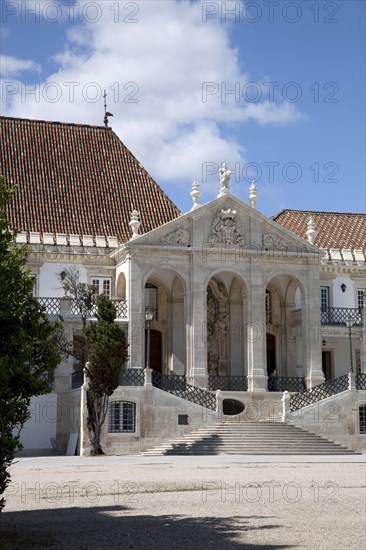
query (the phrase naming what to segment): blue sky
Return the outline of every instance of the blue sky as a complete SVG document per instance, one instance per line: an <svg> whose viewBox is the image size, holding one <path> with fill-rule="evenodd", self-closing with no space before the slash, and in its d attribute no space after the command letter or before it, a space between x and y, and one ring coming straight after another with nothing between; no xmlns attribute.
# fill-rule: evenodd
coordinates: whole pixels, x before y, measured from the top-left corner
<svg viewBox="0 0 366 550"><path fill-rule="evenodd" d="M1 113L11 116L100 125L103 121L103 89L108 91L108 108L115 116L109 120L114 130L183 212L189 210L192 204L190 193L193 180L201 181L202 203L218 195L218 165L224 160L232 171L231 191L247 203L250 180L256 179L259 198L257 209L270 216L284 208L357 212L365 212L365 5L364 1L232 1L220 2L163 0L104 2L50 0L10 1L1 3Z"/></svg>

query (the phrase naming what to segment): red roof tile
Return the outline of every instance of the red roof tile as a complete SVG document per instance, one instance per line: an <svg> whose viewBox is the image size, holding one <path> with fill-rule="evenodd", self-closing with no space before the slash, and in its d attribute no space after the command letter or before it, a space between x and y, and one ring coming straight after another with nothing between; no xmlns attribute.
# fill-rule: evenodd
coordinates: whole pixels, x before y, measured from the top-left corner
<svg viewBox="0 0 366 550"><path fill-rule="evenodd" d="M315 245L320 248L357 249L366 249L366 214L326 212L294 210L285 209L271 218L286 228L303 238L306 239L307 223L310 217L313 219L317 233L315 241Z"/></svg>
<svg viewBox="0 0 366 550"><path fill-rule="evenodd" d="M117 236L120 242L127 242L132 234L129 224L132 209L139 210L141 223L140 233L145 233L179 216L180 211L110 128L4 117L0 117L0 174L6 176L8 184L16 183L18 188L9 210L9 218L14 230L85 235Z"/></svg>

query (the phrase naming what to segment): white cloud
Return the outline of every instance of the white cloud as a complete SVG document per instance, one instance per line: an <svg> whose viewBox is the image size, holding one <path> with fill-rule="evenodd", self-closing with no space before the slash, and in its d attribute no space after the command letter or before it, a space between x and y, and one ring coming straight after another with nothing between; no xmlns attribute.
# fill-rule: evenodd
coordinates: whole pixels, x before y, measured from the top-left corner
<svg viewBox="0 0 366 550"><path fill-rule="evenodd" d="M249 103L243 99L242 88L251 78L241 70L238 61L238 52L230 43L230 25L221 24L217 18L211 18L203 24L201 2L176 1L118 2L103 1L97 4L100 8L99 21L91 22L97 12L85 11L85 7L94 3L80 0L76 8L79 18L73 26L69 26L64 49L52 58L58 65L58 71L48 76L46 81L38 83L39 96L23 94L12 95L7 106L7 115L96 124L103 124L103 89L108 91L108 109L115 115L109 122L119 136L158 181L165 182L169 193L169 183L184 183L189 185L193 180L202 178L202 162L245 163L243 146L234 139L224 136L222 124L239 124L252 119L260 124L286 124L297 121L302 117L294 104L270 102ZM32 61L14 60L13 68L39 70ZM235 96L224 91L239 87L239 95ZM202 187L208 191L208 183Z"/></svg>
<svg viewBox="0 0 366 550"><path fill-rule="evenodd" d="M31 60L24 59L20 59L13 57L4 55L0 55L0 64L1 70L3 77L10 77L18 75L24 71L32 71L39 72L41 69L40 65Z"/></svg>

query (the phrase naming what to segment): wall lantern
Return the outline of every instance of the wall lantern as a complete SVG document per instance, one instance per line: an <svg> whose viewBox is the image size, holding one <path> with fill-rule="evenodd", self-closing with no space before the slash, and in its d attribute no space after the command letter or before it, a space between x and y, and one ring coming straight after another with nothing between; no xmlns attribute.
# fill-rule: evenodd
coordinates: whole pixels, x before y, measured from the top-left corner
<svg viewBox="0 0 366 550"><path fill-rule="evenodd" d="M146 369L150 369L151 344L150 341L151 321L153 320L154 316L154 310L150 308L147 308L145 312L145 319L147 322L147 332L146 353Z"/></svg>
<svg viewBox="0 0 366 550"><path fill-rule="evenodd" d="M341 284L341 289L343 293L346 291L346 284L344 283Z"/></svg>

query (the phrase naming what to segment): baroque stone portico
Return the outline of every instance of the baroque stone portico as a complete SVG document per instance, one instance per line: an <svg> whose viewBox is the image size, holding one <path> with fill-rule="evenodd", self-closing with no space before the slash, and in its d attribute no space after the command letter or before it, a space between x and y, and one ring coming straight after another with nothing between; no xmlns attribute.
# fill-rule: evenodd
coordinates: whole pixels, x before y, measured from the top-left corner
<svg viewBox="0 0 366 550"><path fill-rule="evenodd" d="M319 252L316 247L299 238L227 192L222 196L146 234L135 237L115 251L117 286L125 287L130 322L133 329L130 334L130 365L143 367L145 354L144 338L135 338L136 334L144 334L144 311L150 305L145 303L146 285L156 287L156 315L151 326L161 337L161 369L163 373L185 374L192 385L208 389L208 374L248 377L248 391L267 391L267 362L266 349L268 333L274 342L276 371L281 376L298 376L297 367L300 361L308 387L321 383L324 379L318 342L312 336L312 328L319 322L319 310L317 304L319 289ZM265 293L271 293L273 321L266 317ZM293 317L295 309L301 318L301 336L294 334ZM141 300L135 301L133 296L142 296Z"/></svg>

